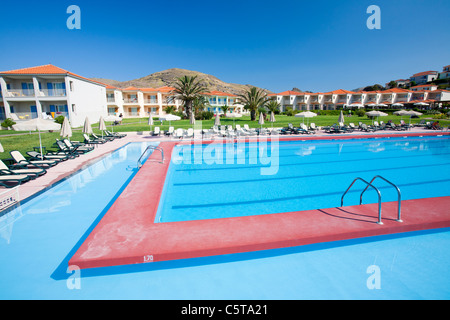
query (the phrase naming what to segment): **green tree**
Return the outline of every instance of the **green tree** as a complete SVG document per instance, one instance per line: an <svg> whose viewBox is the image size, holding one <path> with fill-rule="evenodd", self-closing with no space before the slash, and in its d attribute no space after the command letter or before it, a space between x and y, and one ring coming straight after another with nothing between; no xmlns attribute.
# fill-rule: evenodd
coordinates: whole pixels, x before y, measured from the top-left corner
<svg viewBox="0 0 450 320"><path fill-rule="evenodd" d="M182 101L184 106L186 115L189 120L192 112L193 101L200 96L201 93L205 91L205 87L201 82L197 80L197 76L184 76L177 79L173 86L175 88L174 93L175 94L174 98Z"/></svg>
<svg viewBox="0 0 450 320"><path fill-rule="evenodd" d="M227 112L230 108L228 107L230 106L225 105L223 106L221 106L221 109L223 112L225 116Z"/></svg>
<svg viewBox="0 0 450 320"><path fill-rule="evenodd" d="M398 86L396 81L393 80L388 83L389 88L397 88Z"/></svg>
<svg viewBox="0 0 450 320"><path fill-rule="evenodd" d="M280 105L276 100L271 100L267 102L266 105L265 105L269 112L273 112L275 113L278 109L279 111Z"/></svg>
<svg viewBox="0 0 450 320"><path fill-rule="evenodd" d="M239 99L242 104L244 104L245 108L246 109L250 111L251 118L251 122L256 120L256 111L257 111L259 107L264 106L266 102L266 93L261 89L259 89L255 87L251 87L249 90L244 93L239 95Z"/></svg>

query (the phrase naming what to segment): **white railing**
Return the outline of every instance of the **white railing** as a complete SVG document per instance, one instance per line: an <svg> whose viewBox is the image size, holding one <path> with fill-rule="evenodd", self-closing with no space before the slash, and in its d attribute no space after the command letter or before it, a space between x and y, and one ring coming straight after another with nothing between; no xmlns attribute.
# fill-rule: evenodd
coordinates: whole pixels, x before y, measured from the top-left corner
<svg viewBox="0 0 450 320"><path fill-rule="evenodd" d="M35 95L34 89L8 89L7 92L7 97L30 97Z"/></svg>
<svg viewBox="0 0 450 320"><path fill-rule="evenodd" d="M51 97L62 97L66 96L66 90L64 89L39 89L38 92L38 96Z"/></svg>

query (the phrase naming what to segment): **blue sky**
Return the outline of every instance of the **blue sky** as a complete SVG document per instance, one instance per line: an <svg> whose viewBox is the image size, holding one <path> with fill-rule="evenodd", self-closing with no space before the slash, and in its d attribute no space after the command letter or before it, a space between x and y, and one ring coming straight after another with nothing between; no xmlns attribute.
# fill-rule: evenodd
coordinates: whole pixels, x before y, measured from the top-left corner
<svg viewBox="0 0 450 320"><path fill-rule="evenodd" d="M3 48L0 52L0 71L50 63L86 77L99 77L126 81L174 67L198 71L214 75L223 81L244 84L251 84L277 92L298 88L318 92L325 92L340 88L348 90L377 83L383 84L393 79L407 78L414 73L430 70L441 71L443 66L450 64L449 18L450 1L446 0L376 0L332 1L328 0L302 1L231 0L223 1L178 1L91 1L10 1L2 3L2 18L0 22L0 42ZM81 30L70 30L66 27L67 7L74 4L81 8ZM372 3L381 8L381 30L369 30L365 25L370 15L365 12Z"/></svg>

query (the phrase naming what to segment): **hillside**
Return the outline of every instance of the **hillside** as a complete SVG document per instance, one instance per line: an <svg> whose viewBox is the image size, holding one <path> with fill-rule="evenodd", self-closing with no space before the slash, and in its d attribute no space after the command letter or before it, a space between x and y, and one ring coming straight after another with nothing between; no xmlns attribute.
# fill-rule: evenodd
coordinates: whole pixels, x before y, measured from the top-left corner
<svg viewBox="0 0 450 320"><path fill-rule="evenodd" d="M112 79L93 78L91 79L115 86L120 88L124 88L132 86L137 87L150 87L155 88L165 86L170 86L174 83L176 79L185 75L192 76L196 75L200 81L204 84L207 90L212 91L220 91L235 94L239 94L245 91L252 86L250 85L244 85L231 83L227 83L214 76L195 71L176 68L173 68L151 74L144 77L132 80L120 82ZM268 94L272 92L265 90Z"/></svg>

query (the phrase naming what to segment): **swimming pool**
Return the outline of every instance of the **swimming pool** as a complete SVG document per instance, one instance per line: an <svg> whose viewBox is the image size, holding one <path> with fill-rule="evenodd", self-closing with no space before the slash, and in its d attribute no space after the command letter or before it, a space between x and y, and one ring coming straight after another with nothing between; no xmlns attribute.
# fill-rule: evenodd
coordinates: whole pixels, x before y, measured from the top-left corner
<svg viewBox="0 0 450 320"><path fill-rule="evenodd" d="M446 137L402 137L398 138L379 138L332 141L278 141L276 147L265 141L261 142L225 144L185 145L175 146L173 160L170 165L155 222L167 222L222 218L246 215L257 215L327 208L340 206L341 196L355 178L360 177L369 182L375 175L380 175L396 184L401 190L403 200L445 196L450 196L450 139ZM397 191L382 179L375 182L382 194L383 202L397 200ZM359 205L359 195L366 185L356 183L345 199L345 205ZM377 194L370 189L364 195L364 203L377 203ZM272 174L262 175L262 169L272 169ZM197 156L201 161L195 161Z"/></svg>
<svg viewBox="0 0 450 320"><path fill-rule="evenodd" d="M148 143L132 143L118 150L87 167L23 204L20 208L10 211L0 217L0 299L7 299L446 299L450 297L448 276L450 229L441 229L327 243L255 252L143 264L81 270L80 288L71 288L68 284L72 273L67 270L68 262L74 253L136 173L136 161ZM377 265L381 271L381 289L371 289L367 288L368 266ZM133 212L123 212L132 218Z"/></svg>

